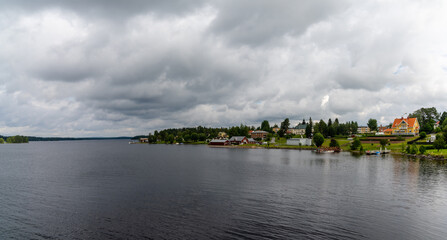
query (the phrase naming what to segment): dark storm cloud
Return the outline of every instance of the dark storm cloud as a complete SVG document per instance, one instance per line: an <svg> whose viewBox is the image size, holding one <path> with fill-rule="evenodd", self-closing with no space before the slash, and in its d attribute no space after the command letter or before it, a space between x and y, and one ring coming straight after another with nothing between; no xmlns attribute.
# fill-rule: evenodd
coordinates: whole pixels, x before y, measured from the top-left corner
<svg viewBox="0 0 447 240"><path fill-rule="evenodd" d="M0 2L1 6L5 8L25 10L28 11L37 11L55 8L61 8L76 12L77 14L92 17L105 17L111 19L115 19L119 20L148 12L152 12L162 15L181 14L193 10L202 6L204 2L203 0L192 1L176 0L169 1L157 0L128 0L124 1L120 0L74 0L35 0L31 1L25 0L1 0Z"/></svg>
<svg viewBox="0 0 447 240"><path fill-rule="evenodd" d="M218 15L213 23L212 30L218 34L223 34L231 42L237 44L244 44L256 46L261 44L270 42L271 40L280 38L287 34L294 35L298 35L302 33L312 24L327 18L333 14L340 10L344 10L348 1L344 0L340 1L322 0L324 1L304 0L300 1L290 0L281 0L277 1L263 0L254 1L248 0L240 0L236 1L219 1L218 5Z"/></svg>
<svg viewBox="0 0 447 240"><path fill-rule="evenodd" d="M309 1L280 0L276 1L221 0L213 1L99 1L0 0L0 100L2 104L0 115L9 117L0 121L0 134L60 135L65 136L135 135L162 128L204 125L209 126L224 126L244 124L258 124L265 119L278 124L287 116L294 122L311 117L315 120L339 117L340 121L352 120L365 121L370 118L382 119L384 123L403 111L408 112L418 108L420 102L432 103L445 102L445 63L447 34L440 32L445 22L445 9L438 2L422 5L417 1L406 0L392 1Z"/></svg>

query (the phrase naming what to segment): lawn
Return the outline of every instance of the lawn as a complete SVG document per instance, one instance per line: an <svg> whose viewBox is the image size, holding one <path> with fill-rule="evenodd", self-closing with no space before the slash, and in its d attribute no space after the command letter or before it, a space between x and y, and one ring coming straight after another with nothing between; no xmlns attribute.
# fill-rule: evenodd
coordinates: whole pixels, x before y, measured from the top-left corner
<svg viewBox="0 0 447 240"><path fill-rule="evenodd" d="M390 150L393 152L402 152L402 143L404 144L404 150L405 150L407 146L407 142L413 140L417 139L419 137L415 137L411 138L407 138L406 137L405 142L395 143L391 143L386 146L386 150ZM339 137L335 138L339 144L342 150L349 151L352 140L347 140L347 138L346 138ZM363 143L362 146L365 151L370 150L379 150L382 146L378 143ZM286 138L276 138L276 146L278 147L285 148L299 148L299 146L290 146L286 145ZM330 141L330 139L325 139L325 140L322 146L327 147L329 147ZM270 147L274 147L271 144ZM435 152L434 154L431 155L435 155Z"/></svg>
<svg viewBox="0 0 447 240"><path fill-rule="evenodd" d="M429 149L431 150L427 150L426 154L428 154L436 156L442 156L447 157L447 149L442 149L438 151L439 150L435 150Z"/></svg>

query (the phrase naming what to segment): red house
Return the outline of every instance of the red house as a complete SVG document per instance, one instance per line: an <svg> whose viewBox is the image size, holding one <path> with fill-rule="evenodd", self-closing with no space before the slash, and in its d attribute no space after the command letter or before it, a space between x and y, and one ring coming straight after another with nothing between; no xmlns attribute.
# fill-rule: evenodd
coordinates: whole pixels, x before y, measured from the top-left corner
<svg viewBox="0 0 447 240"><path fill-rule="evenodd" d="M230 141L228 140L214 139L210 141L208 145L230 145Z"/></svg>
<svg viewBox="0 0 447 240"><path fill-rule="evenodd" d="M230 141L231 144L239 145L242 144L246 144L248 143L248 139L244 136L234 136L232 137L231 137L229 141Z"/></svg>

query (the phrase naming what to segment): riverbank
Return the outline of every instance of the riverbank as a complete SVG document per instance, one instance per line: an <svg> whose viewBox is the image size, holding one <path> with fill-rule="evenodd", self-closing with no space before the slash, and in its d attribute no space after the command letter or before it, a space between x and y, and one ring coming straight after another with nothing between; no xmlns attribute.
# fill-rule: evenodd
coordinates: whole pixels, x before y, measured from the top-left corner
<svg viewBox="0 0 447 240"><path fill-rule="evenodd" d="M270 145L272 146L264 145L260 145L247 144L243 145L227 145L223 146L215 145L208 145L209 147L218 148L233 148L252 149L283 149L302 150L315 150L316 148L317 147L297 146L286 146Z"/></svg>
<svg viewBox="0 0 447 240"><path fill-rule="evenodd" d="M229 148L252 149L278 149L301 150L314 150L318 149L314 146L302 146L286 145L282 142L278 142L276 143L270 143L267 145L247 144L243 145L227 145L223 146L215 145L208 145L209 147L216 148ZM441 151L438 156L435 152L430 152L427 154L412 154L402 153L402 148L401 144L392 144L387 146L387 150L391 150L390 154L403 156L407 156L411 158L417 158L426 160L441 161L447 161L447 156ZM346 152L350 152L354 154L365 154L365 151L370 150L375 150L380 149L380 144L363 144L363 151L355 150L351 150L349 141L344 139L339 141L342 151ZM207 142L189 142L187 143L180 143L175 145L207 145ZM328 147L331 140L326 139L322 147ZM166 144L171 145L168 143L156 143L159 144ZM146 143L139 143L142 144L148 144Z"/></svg>

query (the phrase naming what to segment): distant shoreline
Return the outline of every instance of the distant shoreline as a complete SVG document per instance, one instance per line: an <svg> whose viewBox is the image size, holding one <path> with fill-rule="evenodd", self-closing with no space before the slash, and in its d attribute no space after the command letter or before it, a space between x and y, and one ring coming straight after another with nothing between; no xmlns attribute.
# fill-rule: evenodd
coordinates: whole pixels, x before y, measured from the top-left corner
<svg viewBox="0 0 447 240"><path fill-rule="evenodd" d="M131 137L94 137L82 138L62 137L28 137L30 142L33 141L33 142L46 141L72 141L91 140L129 140L133 138Z"/></svg>

